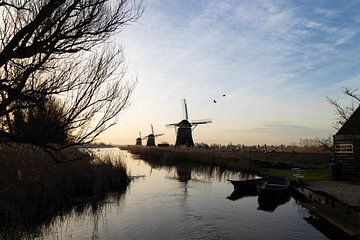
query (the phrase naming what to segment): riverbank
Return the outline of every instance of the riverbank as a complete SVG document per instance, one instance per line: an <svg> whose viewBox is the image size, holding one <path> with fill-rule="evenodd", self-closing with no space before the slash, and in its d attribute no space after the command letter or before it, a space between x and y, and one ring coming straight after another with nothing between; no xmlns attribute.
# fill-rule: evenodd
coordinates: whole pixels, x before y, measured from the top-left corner
<svg viewBox="0 0 360 240"><path fill-rule="evenodd" d="M323 153L302 153L280 152L239 152L225 151L205 150L183 149L137 146L122 146L121 149L130 151L131 153L139 155L143 159L151 159L161 161L187 161L214 165L231 170L240 170L254 172L258 172L263 169L290 169L296 167L307 169L327 169L329 165L329 161L332 157L332 153L325 152Z"/></svg>
<svg viewBox="0 0 360 240"><path fill-rule="evenodd" d="M349 239L360 239L360 185L351 182L339 181L331 181L326 180L322 181L308 182L306 186L294 187L295 192L304 198L302 205L306 208L314 215L318 218L340 229L349 236Z"/></svg>
<svg viewBox="0 0 360 240"><path fill-rule="evenodd" d="M129 182L125 166L119 161L115 161L106 157L102 159L97 158L89 153L73 148L61 153L57 153L56 157L61 160L65 156L71 156L75 161L59 164L48 154L41 149L33 146L22 144L23 145L1 145L0 164L0 239L19 239L22 233L37 226L39 224L50 223L54 217L64 215L74 210L81 212L90 205L96 208L99 202L105 199L109 193L121 193L125 191Z"/></svg>

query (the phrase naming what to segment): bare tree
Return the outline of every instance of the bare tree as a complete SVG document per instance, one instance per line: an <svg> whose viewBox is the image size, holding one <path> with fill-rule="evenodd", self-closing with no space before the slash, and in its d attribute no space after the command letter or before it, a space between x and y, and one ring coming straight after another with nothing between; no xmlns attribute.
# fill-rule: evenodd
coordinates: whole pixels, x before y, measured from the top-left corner
<svg viewBox="0 0 360 240"><path fill-rule="evenodd" d="M352 88L344 87L342 91L343 91L344 94L352 99L352 104L343 106L338 100L331 98L327 97L327 101L334 107L337 117L337 119L334 124L335 129L339 129L349 118L357 108L359 106L360 102L360 96L359 89L357 88Z"/></svg>
<svg viewBox="0 0 360 240"><path fill-rule="evenodd" d="M50 98L55 98L58 102L57 106L61 108L58 127L71 133L71 140L67 146L57 146L56 149L91 142L101 133L114 124L118 113L128 106L129 98L135 84L125 79L125 69L122 49L114 47L110 43L111 37L129 23L135 21L142 15L142 3L135 0L6 0L0 2L0 121L1 125L0 134L8 139L19 142L24 140L14 132L14 112L22 110L28 111ZM43 147L54 149L53 145L47 144ZM38 142L32 144L45 145Z"/></svg>

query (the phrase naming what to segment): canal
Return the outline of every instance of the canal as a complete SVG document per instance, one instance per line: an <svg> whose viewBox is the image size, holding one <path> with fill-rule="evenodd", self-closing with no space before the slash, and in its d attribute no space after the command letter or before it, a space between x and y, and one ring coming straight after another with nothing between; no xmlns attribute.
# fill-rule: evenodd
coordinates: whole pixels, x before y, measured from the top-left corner
<svg viewBox="0 0 360 240"><path fill-rule="evenodd" d="M263 207L257 196L232 196L233 186L226 179L241 179L255 177L243 173L228 171L215 167L200 165L179 163L171 165L162 165L157 162L147 162L137 158L127 152L116 149L99 150L99 154L110 154L115 158L121 157L125 163L129 172L134 178L126 192L121 196L111 196L94 210L94 208L90 208L80 211L74 211L62 217L56 217L52 222L42 226L39 231L24 238L43 239L182 239L314 239L328 239L328 234L324 234L311 224L309 224L309 214L299 203L292 198L286 199L278 204Z"/></svg>

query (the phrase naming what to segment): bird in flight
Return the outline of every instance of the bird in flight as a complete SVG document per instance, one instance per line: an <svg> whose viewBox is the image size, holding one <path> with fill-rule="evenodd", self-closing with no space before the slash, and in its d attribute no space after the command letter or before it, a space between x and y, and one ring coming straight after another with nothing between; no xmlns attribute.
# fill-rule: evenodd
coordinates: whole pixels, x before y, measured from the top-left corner
<svg viewBox="0 0 360 240"><path fill-rule="evenodd" d="M215 103L217 103L217 101L215 100L212 101Z"/></svg>
<svg viewBox="0 0 360 240"><path fill-rule="evenodd" d="M222 96L225 97L227 95L223 94Z"/></svg>

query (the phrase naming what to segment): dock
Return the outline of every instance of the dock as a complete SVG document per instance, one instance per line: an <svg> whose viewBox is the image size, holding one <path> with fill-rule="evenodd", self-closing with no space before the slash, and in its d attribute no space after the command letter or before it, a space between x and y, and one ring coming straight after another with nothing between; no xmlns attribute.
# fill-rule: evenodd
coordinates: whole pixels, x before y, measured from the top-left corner
<svg viewBox="0 0 360 240"><path fill-rule="evenodd" d="M360 239L360 226L357 220L354 218L339 210L335 208L330 207L323 204L307 203L306 203L302 205L307 208L310 212L318 217L322 218L331 224L337 227L343 231L348 235L350 239Z"/></svg>
<svg viewBox="0 0 360 240"><path fill-rule="evenodd" d="M293 187L296 192L304 197L306 201L302 205L309 210L310 213L315 216L322 219L341 230L349 236L349 239L360 239L360 210L359 206L354 206L350 205L328 193L324 191L320 191L319 188L313 189L309 186L303 186L299 187ZM341 190L346 191L345 188Z"/></svg>

